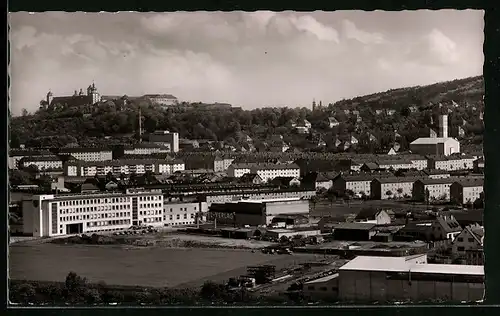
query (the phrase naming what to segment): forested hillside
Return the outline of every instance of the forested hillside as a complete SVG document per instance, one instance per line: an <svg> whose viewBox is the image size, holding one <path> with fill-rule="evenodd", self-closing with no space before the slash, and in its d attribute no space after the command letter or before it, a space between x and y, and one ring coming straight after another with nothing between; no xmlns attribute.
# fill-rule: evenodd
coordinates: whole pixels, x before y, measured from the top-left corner
<svg viewBox="0 0 500 316"><path fill-rule="evenodd" d="M262 108L253 110L223 109L200 104L182 104L165 110L142 101L133 101L125 103L120 99L91 106L73 107L57 104L39 110L35 113L11 118L10 125L11 148L22 144L33 147L44 146L64 146L73 142L83 146L100 143L104 140L108 143L125 141L134 143L137 139L139 107L142 114L142 125L145 133L160 129L179 132L181 138L218 140L230 144L243 144L247 142L246 134L253 139L254 145L268 140L273 135L283 135L283 140L293 147L316 150L320 139L326 143L322 150L336 151L335 141L357 136L359 144L355 150L367 152L387 148L397 141L404 150L415 138L429 135L429 128L437 129L438 114L446 113L450 115L450 135L458 137L458 126L466 133L461 137L464 144L481 144L483 127L480 114L483 109L484 79L480 76L425 86L398 89L331 103L313 111L309 108ZM313 125L310 134L300 135L294 130L293 123L300 125L306 119ZM335 117L341 125L330 128L328 117ZM394 109L394 113L387 114L387 109ZM351 111L358 110L360 118ZM351 113L346 114L345 109L350 109ZM370 140L370 135L375 136L375 140Z"/></svg>

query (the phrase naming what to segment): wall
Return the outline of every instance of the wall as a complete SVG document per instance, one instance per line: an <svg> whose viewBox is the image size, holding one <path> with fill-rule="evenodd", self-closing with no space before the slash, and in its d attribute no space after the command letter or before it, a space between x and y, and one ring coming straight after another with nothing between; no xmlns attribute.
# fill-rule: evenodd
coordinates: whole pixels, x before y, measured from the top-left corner
<svg viewBox="0 0 500 316"><path fill-rule="evenodd" d="M339 299L346 301L371 302L378 301L382 303L388 300L405 300L409 299L413 302L438 299L453 301L473 301L482 299L484 288L484 284L478 283L463 283L446 281L414 279L410 279L408 275L401 277L387 279L388 274L384 272L368 271L340 271L339 276Z"/></svg>

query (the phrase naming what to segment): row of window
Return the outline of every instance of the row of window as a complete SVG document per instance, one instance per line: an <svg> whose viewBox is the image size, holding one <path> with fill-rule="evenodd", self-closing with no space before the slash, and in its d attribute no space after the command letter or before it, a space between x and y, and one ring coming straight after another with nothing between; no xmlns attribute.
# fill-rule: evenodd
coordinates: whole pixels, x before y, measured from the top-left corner
<svg viewBox="0 0 500 316"><path fill-rule="evenodd" d="M188 211L188 208L186 207L182 208L181 206L180 211ZM193 208L195 212L197 209L197 207L195 206ZM173 212L173 208L170 208L170 212Z"/></svg>
<svg viewBox="0 0 500 316"><path fill-rule="evenodd" d="M117 197L115 198L109 198L87 199L81 199L77 200L63 201L59 202L61 207L62 206L73 206L91 204L95 204L116 203L123 203L130 202L130 197Z"/></svg>
<svg viewBox="0 0 500 316"><path fill-rule="evenodd" d="M179 214L177 214L176 217L177 220L180 220L181 219L181 215ZM188 214L183 214L183 219L188 219ZM190 214L190 218L193 219L195 218L195 214ZM173 220L173 215L169 215L169 220ZM165 215L164 214L163 219L166 221L167 220Z"/></svg>
<svg viewBox="0 0 500 316"><path fill-rule="evenodd" d="M152 217L148 218L143 218L143 221L146 223L151 223L162 222L162 218L160 217Z"/></svg>
<svg viewBox="0 0 500 316"><path fill-rule="evenodd" d="M160 203L140 203L139 206L141 208L157 208L162 207L162 204Z"/></svg>
<svg viewBox="0 0 500 316"><path fill-rule="evenodd" d="M90 214L78 215L66 216L60 217L60 221L62 222L78 220L99 219L104 218L131 217L130 216L130 212L118 212L116 213L112 213L106 214L108 213L100 214Z"/></svg>
<svg viewBox="0 0 500 316"><path fill-rule="evenodd" d="M119 220L101 221L91 222L87 222L86 226L89 227L102 226L121 225L126 225L130 224L131 221L128 219L122 219L124 220Z"/></svg>
<svg viewBox="0 0 500 316"><path fill-rule="evenodd" d="M162 211L156 210L149 210L147 211L139 211L139 215L143 216L144 214L144 216L149 215L161 215L162 213Z"/></svg>
<svg viewBox="0 0 500 316"><path fill-rule="evenodd" d="M462 237L460 237L458 238L457 239L458 242L463 242L464 240L464 238ZM474 238L468 238L468 242L474 242Z"/></svg>
<svg viewBox="0 0 500 316"><path fill-rule="evenodd" d="M122 210L126 210L131 209L131 208L130 204L120 204L118 205L96 206L89 207L61 209L61 214L83 213L89 212L102 211Z"/></svg>

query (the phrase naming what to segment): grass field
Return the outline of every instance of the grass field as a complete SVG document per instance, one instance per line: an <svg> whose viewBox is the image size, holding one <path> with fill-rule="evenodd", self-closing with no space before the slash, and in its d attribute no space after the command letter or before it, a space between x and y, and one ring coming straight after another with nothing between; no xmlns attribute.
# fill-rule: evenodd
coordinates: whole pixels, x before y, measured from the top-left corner
<svg viewBox="0 0 500 316"><path fill-rule="evenodd" d="M137 285L157 287L176 287L182 284L189 286L197 286L202 284L204 280L221 281L244 273L247 266L262 264L275 264L280 269L292 264L310 260L314 260L315 256L306 254L284 255L266 255L257 251L253 253L248 250L201 249L197 248L187 249L157 248L125 248L116 246L60 245L45 243L36 245L12 245L9 249L9 276L13 279L22 279L52 281L64 281L67 274L72 271L86 278L91 282L103 281L109 284L120 285Z"/></svg>

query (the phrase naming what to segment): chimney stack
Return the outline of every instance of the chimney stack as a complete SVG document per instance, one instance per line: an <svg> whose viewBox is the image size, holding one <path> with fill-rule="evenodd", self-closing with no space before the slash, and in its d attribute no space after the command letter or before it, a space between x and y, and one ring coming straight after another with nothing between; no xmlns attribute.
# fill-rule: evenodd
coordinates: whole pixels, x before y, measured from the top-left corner
<svg viewBox="0 0 500 316"><path fill-rule="evenodd" d="M439 137L444 138L448 138L448 115L440 115L439 120Z"/></svg>

